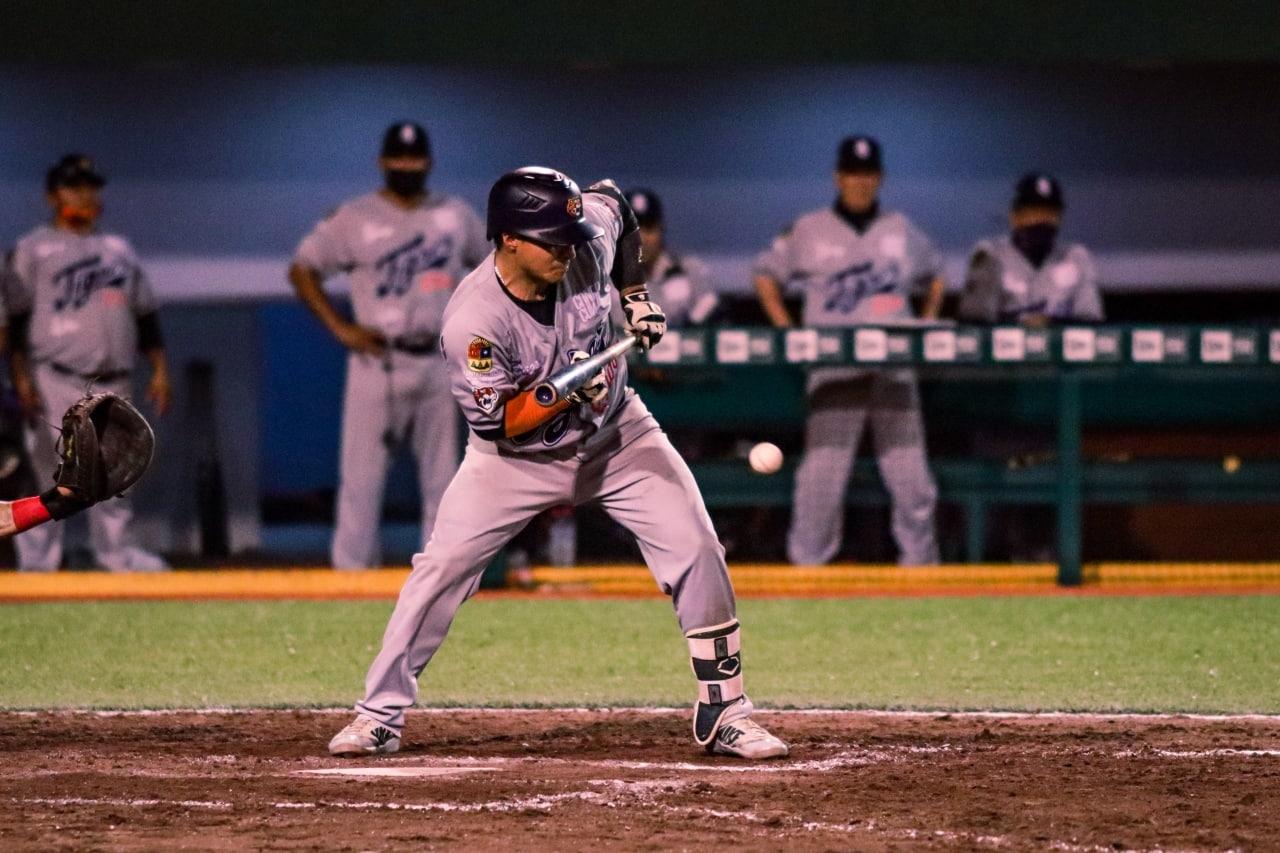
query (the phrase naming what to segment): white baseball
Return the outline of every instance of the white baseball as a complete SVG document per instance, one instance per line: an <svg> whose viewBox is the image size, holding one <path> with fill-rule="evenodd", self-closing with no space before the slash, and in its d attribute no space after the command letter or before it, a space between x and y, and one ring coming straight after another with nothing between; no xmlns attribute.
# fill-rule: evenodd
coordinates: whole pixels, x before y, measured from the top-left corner
<svg viewBox="0 0 1280 853"><path fill-rule="evenodd" d="M771 474L776 472L781 468L783 461L783 453L778 446L770 442L760 442L753 446L749 453L748 460L751 468L758 473L765 474Z"/></svg>

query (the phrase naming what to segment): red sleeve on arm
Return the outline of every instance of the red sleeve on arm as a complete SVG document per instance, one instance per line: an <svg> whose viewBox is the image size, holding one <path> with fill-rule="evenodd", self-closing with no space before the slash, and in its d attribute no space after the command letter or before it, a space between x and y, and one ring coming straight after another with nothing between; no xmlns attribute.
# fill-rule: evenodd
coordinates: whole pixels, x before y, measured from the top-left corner
<svg viewBox="0 0 1280 853"><path fill-rule="evenodd" d="M50 520L52 516L40 497L35 496L15 500L11 505L12 516L15 532L23 532Z"/></svg>

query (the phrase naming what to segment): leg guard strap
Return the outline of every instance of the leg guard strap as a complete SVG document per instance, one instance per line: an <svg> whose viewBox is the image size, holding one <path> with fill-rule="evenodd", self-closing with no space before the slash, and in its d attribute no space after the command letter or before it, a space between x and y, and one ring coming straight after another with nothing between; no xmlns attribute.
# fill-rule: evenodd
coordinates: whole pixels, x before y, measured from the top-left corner
<svg viewBox="0 0 1280 853"><path fill-rule="evenodd" d="M726 710L741 700L744 693L740 654L740 631L738 622L734 620L723 625L691 631L686 636L690 650L693 671L698 681L699 696L696 704L693 724L695 740L705 747L714 739Z"/></svg>

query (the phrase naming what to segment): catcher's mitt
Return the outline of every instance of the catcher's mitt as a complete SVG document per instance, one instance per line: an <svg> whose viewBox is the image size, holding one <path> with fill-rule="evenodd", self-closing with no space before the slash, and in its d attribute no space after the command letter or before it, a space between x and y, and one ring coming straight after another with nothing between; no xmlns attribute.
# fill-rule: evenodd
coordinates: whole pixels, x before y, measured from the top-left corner
<svg viewBox="0 0 1280 853"><path fill-rule="evenodd" d="M101 392L86 395L69 408L63 417L58 453L62 461L55 475L57 485L71 489L75 498L91 504L120 494L139 479L149 467L153 456L155 439L151 426L138 410L125 399L111 392Z"/></svg>

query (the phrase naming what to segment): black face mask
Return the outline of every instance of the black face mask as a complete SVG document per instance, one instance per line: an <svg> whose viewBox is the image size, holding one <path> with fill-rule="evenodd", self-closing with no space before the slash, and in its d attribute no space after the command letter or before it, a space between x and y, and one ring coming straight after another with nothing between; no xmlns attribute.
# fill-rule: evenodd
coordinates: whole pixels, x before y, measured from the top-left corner
<svg viewBox="0 0 1280 853"><path fill-rule="evenodd" d="M1058 231L1058 226L1048 223L1040 223L1013 229L1011 239L1013 244L1035 268L1039 268L1052 250Z"/></svg>
<svg viewBox="0 0 1280 853"><path fill-rule="evenodd" d="M406 199L415 197L423 192L425 186L426 176L426 170L392 170L385 171L386 188L396 195Z"/></svg>

